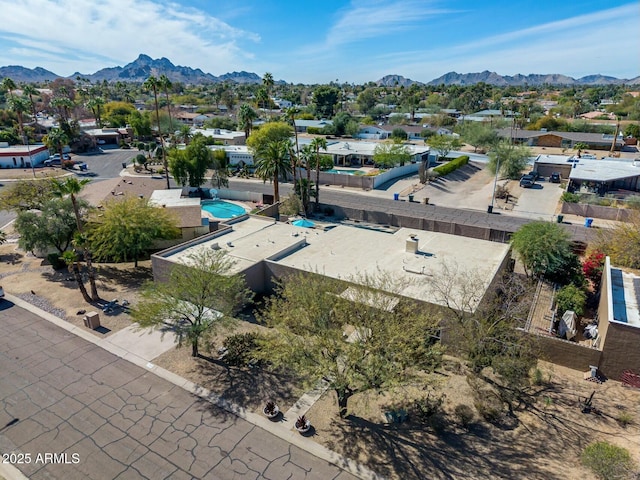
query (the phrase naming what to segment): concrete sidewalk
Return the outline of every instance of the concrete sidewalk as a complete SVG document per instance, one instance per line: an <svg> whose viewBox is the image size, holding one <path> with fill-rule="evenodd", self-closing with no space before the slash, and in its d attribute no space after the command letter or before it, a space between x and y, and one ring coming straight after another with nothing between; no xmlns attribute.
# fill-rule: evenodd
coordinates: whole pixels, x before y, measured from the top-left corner
<svg viewBox="0 0 640 480"><path fill-rule="evenodd" d="M336 453L291 429L290 423L275 423L265 417L246 410L194 383L154 364L150 360L155 357L157 352L161 353L173 347L170 332L161 340L159 332L149 334L131 327L104 339L95 336L85 328L73 325L14 296L6 294L6 300L107 351L142 368L215 405L313 455L336 466L355 477L365 480L383 480L381 476L364 466L350 459ZM5 468L0 470L0 474L8 480L24 480L24 476L16 468ZM303 413L309 408L318 392L303 397L303 401L296 405L296 413Z"/></svg>

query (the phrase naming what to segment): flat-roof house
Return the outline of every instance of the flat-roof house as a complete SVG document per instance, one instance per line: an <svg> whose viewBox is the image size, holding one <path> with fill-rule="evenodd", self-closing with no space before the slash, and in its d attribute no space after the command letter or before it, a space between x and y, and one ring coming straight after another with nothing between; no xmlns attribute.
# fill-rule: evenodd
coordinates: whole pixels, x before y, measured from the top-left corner
<svg viewBox="0 0 640 480"><path fill-rule="evenodd" d="M0 168L29 168L41 165L49 158L49 150L47 146L41 144L33 145L11 145L7 142L0 142Z"/></svg>
<svg viewBox="0 0 640 480"><path fill-rule="evenodd" d="M407 282L403 296L425 304L439 304L430 277L443 275L454 262L461 270L480 273L483 280L476 287L475 300L465 307L473 311L478 307L498 274L508 264L510 257L510 245L446 234L406 228L390 233L341 225L325 230L301 227L276 221L268 217L244 216L231 221L220 230L158 253L152 256L152 266L155 281L162 281L175 263L188 264L189 255L202 250L223 249L235 263L232 272L243 275L252 291L263 293L272 293L275 280L296 272L316 273L343 281L348 285L358 285L358 274L375 274L382 271ZM363 245L376 245L375 249L362 248Z"/></svg>
<svg viewBox="0 0 640 480"><path fill-rule="evenodd" d="M213 129L192 128L192 134L200 133L205 136L211 138L220 142L224 145L244 145L246 141L245 131L233 131L219 128Z"/></svg>
<svg viewBox="0 0 640 480"><path fill-rule="evenodd" d="M580 159L574 162L569 174L569 180L568 191L573 192L595 193L601 195L617 190L623 190L635 192L640 191L640 160L631 161L614 158L597 160L591 159Z"/></svg>
<svg viewBox="0 0 640 480"><path fill-rule="evenodd" d="M574 148L576 144L581 143L586 144L588 149L610 150L613 144L615 150L620 150L624 144L624 137L620 135L614 139L613 135L593 133L575 132L546 131L542 130L528 130L508 128L499 129L497 133L499 137L513 140L516 143L531 146L566 148Z"/></svg>
<svg viewBox="0 0 640 480"><path fill-rule="evenodd" d="M309 120L295 119L294 122L297 133L307 133L309 128L321 129L328 125L332 125L333 122L330 120Z"/></svg>

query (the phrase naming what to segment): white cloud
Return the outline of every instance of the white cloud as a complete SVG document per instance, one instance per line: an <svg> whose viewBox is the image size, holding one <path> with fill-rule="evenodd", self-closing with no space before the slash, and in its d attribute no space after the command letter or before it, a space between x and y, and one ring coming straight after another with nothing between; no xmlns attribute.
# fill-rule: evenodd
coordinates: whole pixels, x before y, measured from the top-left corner
<svg viewBox="0 0 640 480"><path fill-rule="evenodd" d="M23 0L19 2L0 0L0 9L5 19L11 19L0 24L0 35L13 43L11 51L0 52L0 64L8 64L2 58L16 58L16 53L20 53L21 64L34 67L45 58L48 66L60 75L69 75L77 71L87 73L116 64L122 65L134 60L140 52L155 58L166 57L176 64L194 66L215 74L227 73L217 70L242 66L253 55L239 46L245 42L256 42L260 40L257 34L238 29L202 11L172 3L161 3L148 0L106 0L94 3L81 0Z"/></svg>
<svg viewBox="0 0 640 480"><path fill-rule="evenodd" d="M451 10L438 9L431 6L433 2L428 1L414 0L385 1L377 0L361 1L353 1L349 9L343 10L340 17L329 31L326 40L327 47L332 47L361 40L392 34L414 28L429 17L452 12Z"/></svg>

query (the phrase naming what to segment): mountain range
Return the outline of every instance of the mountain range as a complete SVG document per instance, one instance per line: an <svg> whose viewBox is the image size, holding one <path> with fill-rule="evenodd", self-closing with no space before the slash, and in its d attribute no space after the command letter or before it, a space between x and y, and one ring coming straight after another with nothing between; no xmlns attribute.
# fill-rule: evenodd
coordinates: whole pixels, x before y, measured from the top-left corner
<svg viewBox="0 0 640 480"><path fill-rule="evenodd" d="M168 58L153 59L147 55L141 53L137 59L123 67L120 66L105 68L91 74L75 73L67 78L81 77L95 83L104 81L113 82L143 82L151 76L165 75L173 82L179 82L187 84L199 84L218 83L227 81L242 84L252 83L257 84L262 83L262 77L254 73L244 71L228 73L218 76L185 66L175 66ZM632 79L619 79L610 76L590 75L577 79L559 74L539 74L504 76L494 72L484 71L485 72L461 74L450 72L426 83L426 85L473 85L481 82L498 86L569 85L640 84L640 76ZM10 77L17 83L40 83L54 80L62 77L41 67L31 69L20 66L0 66L0 78ZM425 83L412 80L399 75L386 75L375 83L382 86L409 86L413 84L425 85Z"/></svg>

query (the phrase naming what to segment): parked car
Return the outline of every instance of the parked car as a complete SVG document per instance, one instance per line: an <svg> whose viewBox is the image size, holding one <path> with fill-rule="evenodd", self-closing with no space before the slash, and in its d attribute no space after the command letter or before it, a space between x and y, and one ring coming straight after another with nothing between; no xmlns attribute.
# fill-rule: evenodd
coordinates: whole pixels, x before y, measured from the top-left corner
<svg viewBox="0 0 640 480"><path fill-rule="evenodd" d="M59 156L56 158L50 158L44 161L44 165L47 166L61 165L62 160L61 160Z"/></svg>
<svg viewBox="0 0 640 480"><path fill-rule="evenodd" d="M535 178L531 175L527 174L522 176L519 183L519 186L525 188L531 188L535 183Z"/></svg>
<svg viewBox="0 0 640 480"><path fill-rule="evenodd" d="M549 178L549 181L552 183L561 183L561 174L558 172L552 172Z"/></svg>
<svg viewBox="0 0 640 480"><path fill-rule="evenodd" d="M3 298L5 294L4 293L3 287L1 285L0 288L0 298Z"/></svg>
<svg viewBox="0 0 640 480"><path fill-rule="evenodd" d="M528 172L527 176L528 175L532 177L534 182L540 178L540 177L537 171L533 170L533 171Z"/></svg>

